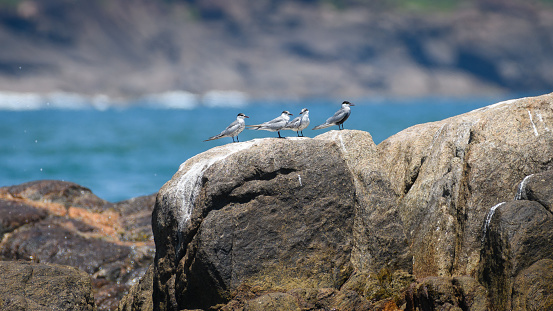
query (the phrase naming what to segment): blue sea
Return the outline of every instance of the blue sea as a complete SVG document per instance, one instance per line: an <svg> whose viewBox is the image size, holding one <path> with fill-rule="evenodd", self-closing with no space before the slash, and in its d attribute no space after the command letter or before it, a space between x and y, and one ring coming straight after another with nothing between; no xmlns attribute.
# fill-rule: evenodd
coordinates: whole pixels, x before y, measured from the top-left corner
<svg viewBox="0 0 553 311"><path fill-rule="evenodd" d="M191 157L216 146L233 142L230 137L207 142L202 141L217 134L235 119L237 113L242 112L249 116L246 124L258 124L278 116L284 110L288 110L296 116L304 106L310 110L311 126L304 131L305 136L312 137L338 127L312 131L312 127L322 123L340 107L340 101L325 99L312 99L300 101L254 101L228 107L221 105L190 105L179 107L168 105L145 105L141 103L122 105L108 105L96 106L70 103L56 107L39 106L28 109L0 109L0 186L8 186L35 180L51 179L75 182L92 190L97 196L112 202L155 193L178 169L179 165ZM463 113L504 100L519 97L515 95L477 98L456 98L434 97L410 99L397 99L379 98L353 101L352 113L344 128L368 131L377 144L394 134L412 125L439 120ZM246 130L239 135L240 141L266 137L276 137L277 133ZM282 131L283 136L297 136L293 131Z"/></svg>

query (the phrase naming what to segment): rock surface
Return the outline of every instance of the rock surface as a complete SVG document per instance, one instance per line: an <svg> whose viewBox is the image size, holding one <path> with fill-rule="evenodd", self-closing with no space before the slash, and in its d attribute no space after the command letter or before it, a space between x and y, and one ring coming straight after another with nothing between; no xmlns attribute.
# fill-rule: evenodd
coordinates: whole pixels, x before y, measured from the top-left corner
<svg viewBox="0 0 553 311"><path fill-rule="evenodd" d="M156 246L153 281L154 310L176 310L186 308L251 308L255 305L286 305L291 309L305 306L295 291L320 291L326 288L338 296L349 297L348 306L362 297L374 310L430 308L458 310L530 310L534 307L547 308L551 301L548 267L553 259L551 200L553 161L553 135L550 128L553 117L553 94L502 102L442 121L418 125L405 130L375 146L368 133L357 131L331 131L311 139L264 139L217 147L188 160L158 194L152 220ZM536 294L529 288L539 289L540 302L532 301Z"/></svg>
<svg viewBox="0 0 553 311"><path fill-rule="evenodd" d="M470 310L488 310L488 302L486 289L473 278L465 276L449 278L443 277L430 277L419 280L411 285L407 293L407 299L406 310L449 310L453 311Z"/></svg>
<svg viewBox="0 0 553 311"><path fill-rule="evenodd" d="M156 242L156 253L154 283L154 297L161 297L167 293L175 293L155 302L158 309L207 308L214 303L223 303L232 298L238 287L245 284L267 290L274 289L285 291L297 288L339 288L349 276L352 269L350 258L352 242L353 217L356 207L353 179L340 152L340 147L333 142L307 139L265 139L218 147L191 159L182 165L171 181L160 190L153 216L153 229Z"/></svg>
<svg viewBox="0 0 553 311"><path fill-rule="evenodd" d="M51 263L76 267L91 275L96 304L99 310L114 310L125 293L142 276L153 259L154 248L151 227L151 213L155 199L154 195L136 198L118 203L111 203L97 197L88 189L73 183L58 181L35 181L19 185L0 188L0 260L24 260L43 263Z"/></svg>
<svg viewBox="0 0 553 311"><path fill-rule="evenodd" d="M38 264L27 262L12 262L0 261L0 310L11 310L40 311L44 310L91 311L96 310L90 277L87 273L75 268L51 264Z"/></svg>

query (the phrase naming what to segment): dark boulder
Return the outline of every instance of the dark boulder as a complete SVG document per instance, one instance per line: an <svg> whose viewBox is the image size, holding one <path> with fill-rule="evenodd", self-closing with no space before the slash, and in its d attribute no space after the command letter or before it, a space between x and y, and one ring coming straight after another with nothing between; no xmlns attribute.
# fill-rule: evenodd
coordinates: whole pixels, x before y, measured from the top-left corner
<svg viewBox="0 0 553 311"><path fill-rule="evenodd" d="M161 309L204 308L229 301L241 284L282 291L297 288L338 288L345 282L352 270L350 259L352 240L353 217L356 206L353 178L341 154L339 145L332 141L305 139L264 139L217 147L192 158L183 164L173 178L160 190L153 216L153 228L156 241L156 253L154 283L154 306Z"/></svg>
<svg viewBox="0 0 553 311"><path fill-rule="evenodd" d="M512 300L512 310L553 310L553 259L540 259L529 267L521 271L514 280Z"/></svg>
<svg viewBox="0 0 553 311"><path fill-rule="evenodd" d="M484 238L481 258L480 280L488 289L493 310L503 310L512 309L513 291L528 292L528 288L517 286L524 284L548 284L544 280L551 277L547 273L541 276L546 278L540 281L535 273L527 275L524 271L538 261L546 259L553 261L553 215L537 202L522 200L518 201L512 201L497 205L491 210L484 226ZM531 270L536 271L537 266Z"/></svg>
<svg viewBox="0 0 553 311"><path fill-rule="evenodd" d="M0 261L0 310L20 310L31 311L54 310L64 310L71 311L75 310L90 311L96 310L94 300L90 278L85 272L75 268L51 264L36 264L28 262L12 262Z"/></svg>

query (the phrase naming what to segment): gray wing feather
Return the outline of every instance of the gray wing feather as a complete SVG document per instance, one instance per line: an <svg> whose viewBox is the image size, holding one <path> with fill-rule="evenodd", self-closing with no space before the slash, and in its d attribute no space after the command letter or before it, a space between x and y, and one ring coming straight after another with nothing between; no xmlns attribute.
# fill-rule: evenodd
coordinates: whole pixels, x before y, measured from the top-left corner
<svg viewBox="0 0 553 311"><path fill-rule="evenodd" d="M344 121L349 117L350 113L350 111L344 109L340 109L332 116L326 120L323 124L317 126L312 130L323 129L332 126Z"/></svg>
<svg viewBox="0 0 553 311"><path fill-rule="evenodd" d="M259 129L264 130L275 130L273 131L279 130L286 125L287 121L281 117L278 117L274 119L261 124L248 126L249 128L259 130Z"/></svg>
<svg viewBox="0 0 553 311"><path fill-rule="evenodd" d="M297 117L290 121L289 121L283 129L294 129L294 130L300 127L301 123L301 117Z"/></svg>
<svg viewBox="0 0 553 311"><path fill-rule="evenodd" d="M228 127L219 134L211 137L204 141L208 141L217 139L225 137L232 137L237 136L241 131L242 133L243 128L238 120L233 121Z"/></svg>
<svg viewBox="0 0 553 311"><path fill-rule="evenodd" d="M241 129L241 124L237 120L233 122L223 131L222 131L220 135L222 135L235 136L241 132L240 127Z"/></svg>
<svg viewBox="0 0 553 311"><path fill-rule="evenodd" d="M335 124L339 122L344 121L349 117L350 111L348 111L344 109L340 109L331 117L327 119L325 123L334 125Z"/></svg>

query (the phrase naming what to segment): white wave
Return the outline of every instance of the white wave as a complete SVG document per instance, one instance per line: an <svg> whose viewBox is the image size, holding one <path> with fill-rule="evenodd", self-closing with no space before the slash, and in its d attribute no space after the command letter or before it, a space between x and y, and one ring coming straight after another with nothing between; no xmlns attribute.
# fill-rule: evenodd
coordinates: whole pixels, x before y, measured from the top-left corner
<svg viewBox="0 0 553 311"><path fill-rule="evenodd" d="M228 91L214 90L208 92L203 95L202 102L205 106L212 107L227 107L240 108L246 106L248 103L248 98L247 94L239 91Z"/></svg>
<svg viewBox="0 0 553 311"><path fill-rule="evenodd" d="M57 91L43 94L27 92L5 92L0 91L0 110L25 111L31 110L50 109L78 110L83 109L91 109L104 110L110 107L117 106L122 106L123 102L115 99L103 94L89 95L85 95L76 93Z"/></svg>
<svg viewBox="0 0 553 311"><path fill-rule="evenodd" d="M122 99L113 98L105 94L86 95L77 93L57 91L47 93L19 92L0 91L0 110L9 110L18 111L48 109L70 109L74 110L83 109L88 109L105 110L114 107L123 107L140 106L150 108L175 109L184 109L189 110L197 108L202 104L208 107L245 107L248 103L248 97L245 93L237 91L222 91L216 90L207 92L202 96L186 91L174 90L160 93L148 94L138 98Z"/></svg>
<svg viewBox="0 0 553 311"><path fill-rule="evenodd" d="M45 95L44 99L46 102L46 108L67 109L81 109L88 108L92 105L90 99L85 96L76 93L60 92L53 92Z"/></svg>
<svg viewBox="0 0 553 311"><path fill-rule="evenodd" d="M167 92L147 95L138 100L138 102L146 106L154 108L179 109L191 109L196 108L199 104L198 95L189 92L183 91L169 91Z"/></svg>
<svg viewBox="0 0 553 311"><path fill-rule="evenodd" d="M42 108L46 103L43 97L38 94L32 93L1 92L0 93L0 110L12 110L16 111L21 110L36 110Z"/></svg>

